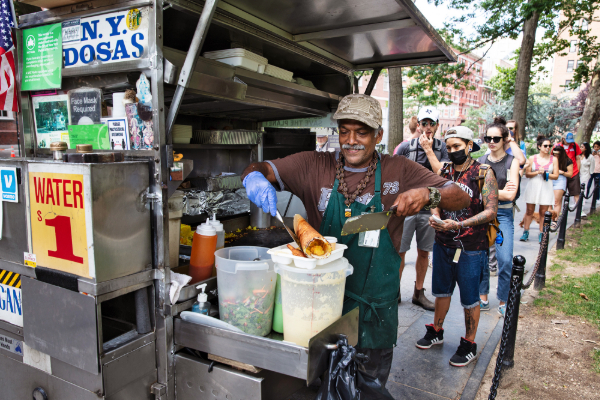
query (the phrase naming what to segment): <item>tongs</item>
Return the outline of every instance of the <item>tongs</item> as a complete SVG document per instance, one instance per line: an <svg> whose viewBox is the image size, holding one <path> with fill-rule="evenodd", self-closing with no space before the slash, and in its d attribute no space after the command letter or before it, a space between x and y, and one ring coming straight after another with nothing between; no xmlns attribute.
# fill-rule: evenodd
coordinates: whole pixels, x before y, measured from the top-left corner
<svg viewBox="0 0 600 400"><path fill-rule="evenodd" d="M291 237L295 242L297 245L300 251L303 251L301 244L298 237L297 236L290 228L288 228L284 222L283 218L277 209L276 216L279 221L280 221Z"/></svg>

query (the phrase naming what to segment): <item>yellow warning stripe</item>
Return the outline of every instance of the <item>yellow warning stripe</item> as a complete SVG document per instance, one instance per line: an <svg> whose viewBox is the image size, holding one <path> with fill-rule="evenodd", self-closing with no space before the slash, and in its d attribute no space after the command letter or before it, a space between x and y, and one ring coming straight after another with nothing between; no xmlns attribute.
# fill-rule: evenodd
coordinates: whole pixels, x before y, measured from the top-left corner
<svg viewBox="0 0 600 400"><path fill-rule="evenodd" d="M21 286L21 281L20 274L15 273L5 270L0 270L0 284L5 284L3 285L11 286L16 288L20 288Z"/></svg>

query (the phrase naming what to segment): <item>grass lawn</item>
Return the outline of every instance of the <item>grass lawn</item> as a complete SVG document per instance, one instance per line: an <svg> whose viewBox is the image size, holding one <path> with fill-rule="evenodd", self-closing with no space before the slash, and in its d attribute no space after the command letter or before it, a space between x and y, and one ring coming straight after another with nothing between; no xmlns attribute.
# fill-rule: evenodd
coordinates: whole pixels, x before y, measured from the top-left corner
<svg viewBox="0 0 600 400"><path fill-rule="evenodd" d="M600 212L589 217L588 222L580 229L570 229L567 234L568 243L564 250L557 251L554 263L549 270L557 274L546 282L546 288L541 291L539 297L535 300L534 305L543 309L550 314L561 312L567 315L579 316L585 319L595 326L600 330L600 271L587 275L577 277L561 274L567 265L572 265L596 267L600 266ZM600 348L596 348L592 354L595 372L600 374Z"/></svg>

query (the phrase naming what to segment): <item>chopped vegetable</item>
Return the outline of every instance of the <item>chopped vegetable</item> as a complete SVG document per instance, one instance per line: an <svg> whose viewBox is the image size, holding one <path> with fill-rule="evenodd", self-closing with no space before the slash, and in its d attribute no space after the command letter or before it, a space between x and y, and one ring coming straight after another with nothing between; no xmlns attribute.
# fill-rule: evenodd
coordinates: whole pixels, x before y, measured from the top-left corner
<svg viewBox="0 0 600 400"><path fill-rule="evenodd" d="M253 290L251 295L242 300L226 299L220 304L221 319L237 327L246 333L253 335L264 336L270 333L272 324L272 315L273 311L272 307L274 299L274 292L262 289L257 290Z"/></svg>

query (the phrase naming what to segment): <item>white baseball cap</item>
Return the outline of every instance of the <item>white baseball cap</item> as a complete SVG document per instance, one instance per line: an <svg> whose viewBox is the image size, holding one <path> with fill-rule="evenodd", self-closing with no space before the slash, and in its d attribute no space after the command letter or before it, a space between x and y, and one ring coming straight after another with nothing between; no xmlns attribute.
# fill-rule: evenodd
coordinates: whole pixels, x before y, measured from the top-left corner
<svg viewBox="0 0 600 400"><path fill-rule="evenodd" d="M418 113L418 117L417 117L419 122L422 120L426 119L430 119L433 121L438 121L439 119L439 113L437 109L435 107L431 106L425 106L420 109Z"/></svg>
<svg viewBox="0 0 600 400"><path fill-rule="evenodd" d="M446 141L451 138L460 138L474 142L473 143L473 147L471 151L474 152L480 150L480 146L474 141L474 135L473 131L469 128L465 126L456 126L448 129L445 134L444 139Z"/></svg>

